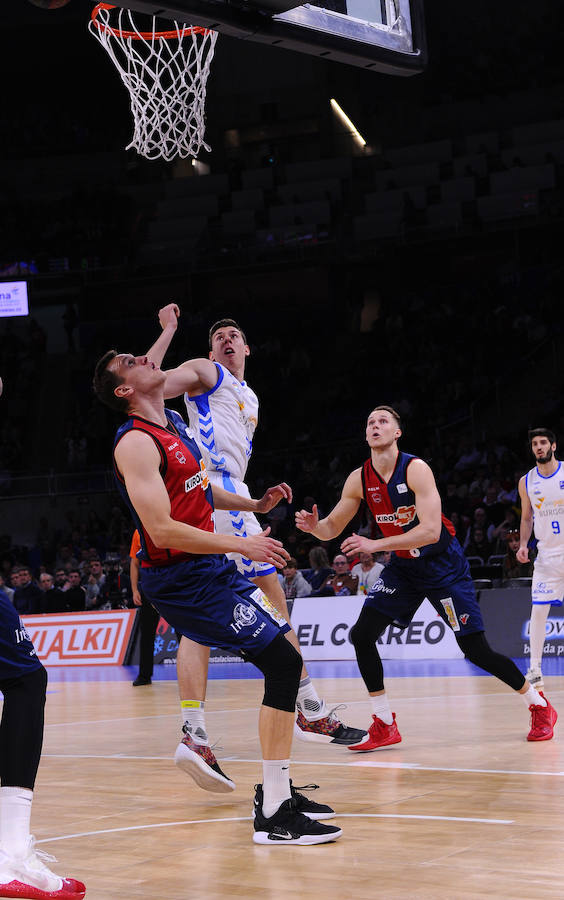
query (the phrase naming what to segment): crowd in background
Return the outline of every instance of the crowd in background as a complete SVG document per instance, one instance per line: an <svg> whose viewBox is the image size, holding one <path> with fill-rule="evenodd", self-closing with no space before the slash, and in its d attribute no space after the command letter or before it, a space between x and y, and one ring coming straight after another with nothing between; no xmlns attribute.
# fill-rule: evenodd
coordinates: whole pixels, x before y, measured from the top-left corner
<svg viewBox="0 0 564 900"><path fill-rule="evenodd" d="M131 522L116 496L108 495L107 509L97 513L84 497L67 510L65 527L52 527L47 516L40 516L34 540L28 545L14 546L8 534L0 535L0 589L6 591L21 614L121 608L133 605L129 577ZM453 524L476 577L486 568L505 583L514 578L530 578L533 563L520 564L515 557L519 544L520 505L517 485L520 476L532 465L525 446L519 451L497 440L478 446L463 438L457 446L445 445L442 455L433 461L445 513ZM287 598L368 593L389 558L389 553L363 554L350 562L340 551L341 538L322 545L312 536L294 528L295 510L319 502L321 517L336 503L345 474L334 465L335 483L331 490L319 493L312 473L317 466L309 464L311 494L304 494L301 486L292 504L281 504L264 517L274 536L281 540L291 557L280 577ZM348 529L373 539L379 536L378 528L364 503Z"/></svg>

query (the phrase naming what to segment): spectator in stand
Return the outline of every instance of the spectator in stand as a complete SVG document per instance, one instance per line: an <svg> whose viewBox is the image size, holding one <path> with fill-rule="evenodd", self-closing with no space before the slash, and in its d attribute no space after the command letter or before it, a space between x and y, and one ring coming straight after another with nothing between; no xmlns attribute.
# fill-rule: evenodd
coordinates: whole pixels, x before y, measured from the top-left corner
<svg viewBox="0 0 564 900"><path fill-rule="evenodd" d="M488 529L490 524L488 520L487 513L483 506L477 506L472 513L472 518L470 526L466 535L464 547L465 551L468 544L473 538L473 531L474 527L480 528L487 536Z"/></svg>
<svg viewBox="0 0 564 900"><path fill-rule="evenodd" d="M359 580L357 576L351 574L348 560L344 554L337 554L334 558L332 565L334 573L327 576L321 587L313 591L311 596L344 596L355 595L358 590Z"/></svg>
<svg viewBox="0 0 564 900"><path fill-rule="evenodd" d="M6 578L5 580L4 575L0 574L0 591L4 592L10 602L13 603L14 591L7 583Z"/></svg>
<svg viewBox="0 0 564 900"><path fill-rule="evenodd" d="M311 594L312 590L311 584L306 580L298 568L296 559L291 556L283 570L282 586L287 600L299 597L306 597Z"/></svg>
<svg viewBox="0 0 564 900"><path fill-rule="evenodd" d="M351 569L351 574L358 578L358 593L365 595L369 593L370 590L379 577L382 570L387 561L389 561L390 554L386 552L377 554L378 557L387 556L386 562L379 561L374 560L376 555L368 552L361 551L359 554L359 562Z"/></svg>
<svg viewBox="0 0 564 900"><path fill-rule="evenodd" d="M533 561L530 560L526 563L521 563L517 560L516 555L520 545L520 529L513 529L507 532L506 539L507 550L503 563L503 574L505 579L512 579L522 577L532 577L533 571Z"/></svg>
<svg viewBox="0 0 564 900"><path fill-rule="evenodd" d="M13 602L16 609L20 615L31 614L36 614L41 612L42 591L33 580L31 570L26 567L20 567L18 571L18 587L15 589Z"/></svg>
<svg viewBox="0 0 564 900"><path fill-rule="evenodd" d="M39 587L43 594L41 602L40 613L57 613L65 611L66 607L64 594L59 588L55 587L53 575L45 572L40 574L39 579Z"/></svg>
<svg viewBox="0 0 564 900"><path fill-rule="evenodd" d="M326 550L320 546L315 546L310 550L308 555L310 568L304 572L304 576L312 587L312 591L318 590L329 576L336 573L329 565L329 561Z"/></svg>
<svg viewBox="0 0 564 900"><path fill-rule="evenodd" d="M54 583L55 587L64 592L68 583L68 578L67 573L65 569L61 567L56 569L54 579Z"/></svg>
<svg viewBox="0 0 564 900"><path fill-rule="evenodd" d="M64 595L65 611L72 612L85 611L86 607L86 592L81 583L80 573L78 569L74 568L69 571L67 585L64 591Z"/></svg>
<svg viewBox="0 0 564 900"><path fill-rule="evenodd" d="M492 547L488 540L484 530L479 524L472 527L470 540L465 549L465 553L467 557L480 557L485 565L492 552Z"/></svg>
<svg viewBox="0 0 564 900"><path fill-rule="evenodd" d="M505 508L504 518L497 527L489 526L487 534L488 539L492 544L494 553L501 554L505 552L507 544L507 537L508 533L515 530L519 531L519 519L513 507L509 506Z"/></svg>
<svg viewBox="0 0 564 900"><path fill-rule="evenodd" d="M483 456L482 452L472 446L470 441L467 439L463 439L460 446L461 454L455 466L455 471L462 472L476 467L481 464Z"/></svg>
<svg viewBox="0 0 564 900"><path fill-rule="evenodd" d="M64 569L68 572L72 568L77 568L78 564L78 560L73 556L70 544L64 544L60 546L55 559L55 569Z"/></svg>
<svg viewBox="0 0 564 900"><path fill-rule="evenodd" d="M103 570L102 564L99 558L95 558L90 560L88 576L84 585L86 593L86 609L92 609L98 607L100 594L103 590L106 580L106 576Z"/></svg>

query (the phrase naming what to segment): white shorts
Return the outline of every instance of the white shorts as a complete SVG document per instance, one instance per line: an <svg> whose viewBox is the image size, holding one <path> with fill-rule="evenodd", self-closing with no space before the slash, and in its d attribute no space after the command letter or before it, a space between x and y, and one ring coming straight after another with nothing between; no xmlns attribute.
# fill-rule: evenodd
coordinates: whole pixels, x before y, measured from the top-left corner
<svg viewBox="0 0 564 900"><path fill-rule="evenodd" d="M264 530L252 512L230 511L216 509L214 516L216 531L221 534L234 535L242 537L259 534ZM228 553L227 556L235 562L240 572L249 579L270 574L278 570L269 563L262 563L250 560L237 553ZM216 484L228 491L246 497L251 497L250 493L245 483L216 471L209 473L212 484Z"/></svg>
<svg viewBox="0 0 564 900"><path fill-rule="evenodd" d="M532 583L532 604L548 604L562 606L564 597L564 557L560 554L547 557L540 553L534 564Z"/></svg>

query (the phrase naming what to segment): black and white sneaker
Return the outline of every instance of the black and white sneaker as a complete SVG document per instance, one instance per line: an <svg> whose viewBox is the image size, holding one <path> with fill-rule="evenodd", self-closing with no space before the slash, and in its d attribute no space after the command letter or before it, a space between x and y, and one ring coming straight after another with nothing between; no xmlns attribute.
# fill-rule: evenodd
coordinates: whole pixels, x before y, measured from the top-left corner
<svg viewBox="0 0 564 900"><path fill-rule="evenodd" d="M258 844L267 845L293 844L302 845L312 845L334 841L342 835L342 830L335 826L325 825L309 818L297 809L298 803L294 797L283 802L273 816L266 818L262 811L262 786L258 785L256 789L254 804L254 830L253 841Z"/></svg>
<svg viewBox="0 0 564 900"><path fill-rule="evenodd" d="M292 793L292 797L297 801L297 808L299 812L311 819L316 820L323 820L332 818L336 816L335 812L329 805L318 803L298 792L301 790L316 790L320 786L316 784L311 784L295 787L290 778L290 785Z"/></svg>
<svg viewBox="0 0 564 900"><path fill-rule="evenodd" d="M290 779L291 794L293 799L295 799L297 804L296 811L316 821L332 818L337 815L329 805L314 802L300 793L299 790L314 790L320 787L315 784L301 785L299 789L293 786L292 780ZM262 785L255 785L256 794L255 797L255 803L253 811L254 816L257 801L262 809L263 795Z"/></svg>

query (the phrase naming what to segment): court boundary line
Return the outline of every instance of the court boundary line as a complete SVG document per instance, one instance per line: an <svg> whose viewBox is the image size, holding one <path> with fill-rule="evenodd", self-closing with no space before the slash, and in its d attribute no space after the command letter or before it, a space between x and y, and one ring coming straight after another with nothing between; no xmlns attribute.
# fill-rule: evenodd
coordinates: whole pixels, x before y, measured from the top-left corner
<svg viewBox="0 0 564 900"><path fill-rule="evenodd" d="M300 760L291 758L291 767L301 765L335 767L387 768L422 771L447 772L466 774L489 774L564 777L564 771L551 772L547 771L537 771L494 769L484 769L460 767L448 767L428 766L415 762L380 761L354 758L349 760L325 761ZM172 756L144 756L121 754L67 754L43 753L41 759L95 759L111 761L122 760L157 761L172 762ZM237 757L230 756L218 758L223 762L233 762L257 765L262 763L262 759L248 759Z"/></svg>
<svg viewBox="0 0 564 900"><path fill-rule="evenodd" d="M57 841L115 833L180 826L253 821L253 816L232 817L153 823L144 825L126 826L115 828L68 834L37 840L35 844L51 843ZM351 813L336 814L338 818L377 818L411 820L421 820L444 821L479 824L510 825L515 824L515 820L495 819L487 819L471 817L440 816L411 814Z"/></svg>
<svg viewBox="0 0 564 900"><path fill-rule="evenodd" d="M85 720L70 722L46 722L44 727L71 727L83 725L92 725L166 718L179 718L179 712L140 716L118 717L105 719ZM256 706L230 709L205 710L206 718L211 715L239 713L254 713L260 710L260 704ZM456 700L479 696L481 700L489 698L505 697L509 696L506 692L500 691L483 694L468 694L448 695L448 700ZM445 701L445 695L432 695L425 697L408 697L398 698L394 704L399 707L404 702L416 702ZM370 697L362 700L343 701L335 705L350 707L370 703ZM551 691L551 697L562 695L564 691ZM327 705L331 708L331 701Z"/></svg>

